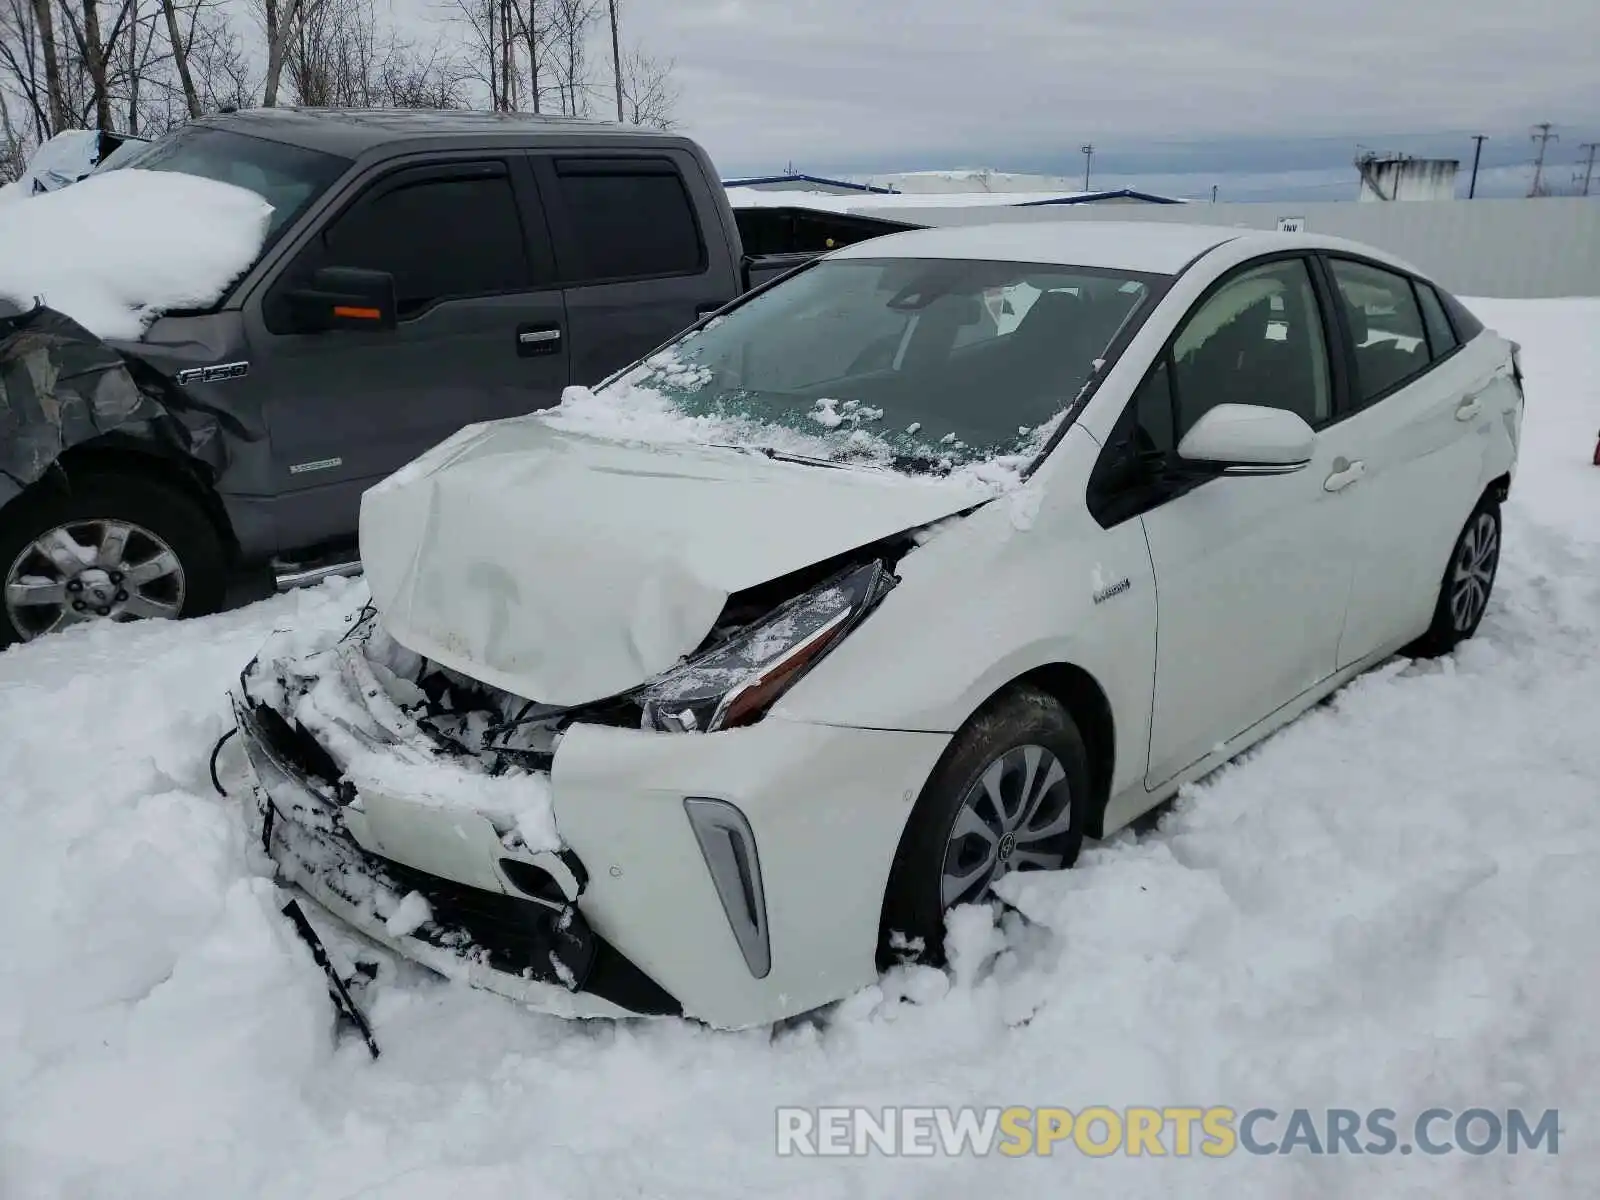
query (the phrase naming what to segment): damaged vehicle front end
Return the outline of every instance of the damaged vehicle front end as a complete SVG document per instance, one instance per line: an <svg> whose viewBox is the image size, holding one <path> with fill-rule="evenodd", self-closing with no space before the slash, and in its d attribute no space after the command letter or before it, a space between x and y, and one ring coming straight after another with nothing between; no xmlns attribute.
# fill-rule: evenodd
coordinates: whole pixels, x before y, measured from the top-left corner
<svg viewBox="0 0 1600 1200"><path fill-rule="evenodd" d="M446 976L564 1016L691 1015L728 1028L768 1021L822 1004L871 977L871 943L849 963L851 978L806 978L793 936L774 979L772 889L808 893L817 883L760 854L757 845L815 843L819 859L829 857L806 797L824 760L835 759L841 788L871 792L873 780L844 777L892 743L907 778L927 769L943 741L927 735L841 730L762 719L781 695L894 588L893 563L912 543L898 540L857 551L731 598L698 651L645 685L601 701L568 707L535 703L437 664L395 642L370 605L335 644L310 652L293 633L274 639L244 671L232 701L254 776L253 831L286 880L364 935ZM787 782L752 796L749 780L776 753L788 761ZM736 732L743 738L669 736Z"/></svg>

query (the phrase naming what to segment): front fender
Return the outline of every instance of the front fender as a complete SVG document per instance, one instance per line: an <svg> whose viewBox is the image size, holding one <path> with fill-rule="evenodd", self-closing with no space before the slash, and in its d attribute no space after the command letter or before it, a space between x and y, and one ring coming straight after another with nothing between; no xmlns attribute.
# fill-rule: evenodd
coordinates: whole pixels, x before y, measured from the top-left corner
<svg viewBox="0 0 1600 1200"><path fill-rule="evenodd" d="M220 467L222 445L215 419L204 413L185 411L179 414L162 399L164 381L149 378L149 367L135 364L70 318L42 304L24 312L0 316L0 505L43 477L67 449L113 435L128 437Z"/></svg>
<svg viewBox="0 0 1600 1200"><path fill-rule="evenodd" d="M1077 504L1052 513L1047 502L1031 527L1017 528L1004 499L964 519L900 561L901 582L857 629L780 700L773 713L788 720L869 728L953 733L1004 686L1042 667L1070 665L1087 672L1101 687L1111 708L1119 750L1112 778L1113 791L1142 776L1147 745L1154 669L1157 601L1154 576L1141 522L1135 519L1104 531Z"/></svg>

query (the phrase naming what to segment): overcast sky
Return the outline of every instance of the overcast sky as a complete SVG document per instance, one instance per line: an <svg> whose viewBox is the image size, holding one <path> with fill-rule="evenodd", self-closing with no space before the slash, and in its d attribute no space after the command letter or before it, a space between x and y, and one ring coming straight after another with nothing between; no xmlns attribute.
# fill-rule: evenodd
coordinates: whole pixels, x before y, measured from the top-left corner
<svg viewBox="0 0 1600 1200"><path fill-rule="evenodd" d="M1491 192L1525 187L1529 124L1548 119L1562 135L1549 154L1566 183L1580 143L1600 136L1600 0L861 0L621 0L624 41L676 59L682 126L706 145L725 174L796 168L817 172L984 166L1082 175L1084 142L1096 144L1096 181L1216 174L1225 191L1274 186L1310 196L1347 175L1355 145L1471 158L1470 132L1492 132L1484 163L1512 167L1485 177Z"/></svg>

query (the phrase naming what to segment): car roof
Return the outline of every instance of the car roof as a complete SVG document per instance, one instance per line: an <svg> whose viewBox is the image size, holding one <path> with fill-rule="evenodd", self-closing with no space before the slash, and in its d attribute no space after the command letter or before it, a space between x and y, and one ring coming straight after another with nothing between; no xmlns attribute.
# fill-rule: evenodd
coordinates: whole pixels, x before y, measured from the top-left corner
<svg viewBox="0 0 1600 1200"><path fill-rule="evenodd" d="M581 118L465 110L377 109L370 110L303 107L273 107L209 114L194 123L353 158L379 145L460 137L516 142L535 137L554 139L626 137L636 141L682 141L673 135Z"/></svg>
<svg viewBox="0 0 1600 1200"><path fill-rule="evenodd" d="M1173 276L1210 250L1230 242L1244 256L1298 249L1342 250L1393 265L1416 275L1424 273L1392 255L1367 245L1331 237L1154 220L1132 221L1064 218L917 229L859 242L830 254L833 259L910 258L946 258L1054 264Z"/></svg>

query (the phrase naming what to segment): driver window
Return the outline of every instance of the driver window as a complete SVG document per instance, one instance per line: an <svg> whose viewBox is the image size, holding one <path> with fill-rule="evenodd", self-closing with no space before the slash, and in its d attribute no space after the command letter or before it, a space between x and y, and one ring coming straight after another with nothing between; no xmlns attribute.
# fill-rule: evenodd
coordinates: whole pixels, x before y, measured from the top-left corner
<svg viewBox="0 0 1600 1200"><path fill-rule="evenodd" d="M1175 440L1180 440L1208 410L1224 402L1275 407L1296 413L1316 428L1332 415L1328 357L1319 307L1305 260L1293 258L1250 269L1232 278L1191 314L1173 342L1171 353Z"/></svg>

